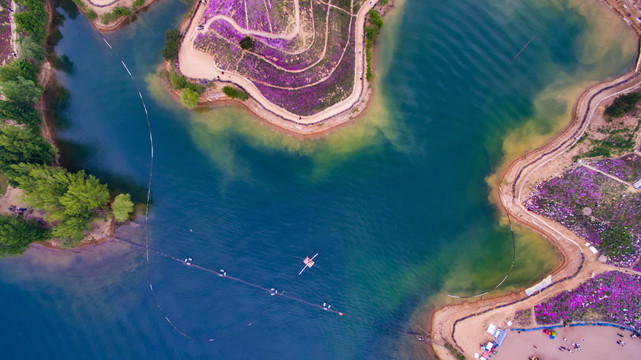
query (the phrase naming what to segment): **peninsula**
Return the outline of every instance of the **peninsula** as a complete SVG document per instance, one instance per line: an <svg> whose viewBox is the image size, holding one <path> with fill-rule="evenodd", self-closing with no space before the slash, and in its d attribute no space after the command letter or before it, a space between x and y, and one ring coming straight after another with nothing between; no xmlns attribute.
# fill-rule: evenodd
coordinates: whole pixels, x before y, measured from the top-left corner
<svg viewBox="0 0 641 360"><path fill-rule="evenodd" d="M387 1L345 0L327 2L319 0L212 0L199 2L183 33L175 70L187 78L200 82L223 86L224 94L206 94L200 97L201 103L238 97L230 88L241 94L248 109L274 126L299 134L316 134L346 123L358 117L365 109L370 96L371 64L370 46L383 24L375 5L381 10L389 8Z"/></svg>
<svg viewBox="0 0 641 360"><path fill-rule="evenodd" d="M430 347L440 359L485 358L492 353L496 359L529 358L546 358L581 348L582 338L593 338L599 329L590 326L610 327L612 332L625 333L635 339L641 331L641 216L641 161L639 128L641 119L636 105L641 98L641 53L630 73L590 87L577 100L569 126L543 147L531 151L506 164L494 194L497 203L511 221L542 234L555 246L561 255L561 263L546 279L528 289L499 297L487 295L443 307L432 313ZM641 12L638 6L626 5L621 2L607 1L611 8L621 15L637 37L641 34ZM559 331L562 338L573 336L573 344L553 342L539 343L541 328ZM511 345L500 346L497 354L490 350L499 342L490 332L502 327ZM604 350L615 351L623 347L624 341L612 341L601 345ZM640 341L632 341L624 351L639 351ZM537 336L528 335L530 330L538 331ZM574 326L587 326L580 331ZM490 343L485 349L478 345Z"/></svg>

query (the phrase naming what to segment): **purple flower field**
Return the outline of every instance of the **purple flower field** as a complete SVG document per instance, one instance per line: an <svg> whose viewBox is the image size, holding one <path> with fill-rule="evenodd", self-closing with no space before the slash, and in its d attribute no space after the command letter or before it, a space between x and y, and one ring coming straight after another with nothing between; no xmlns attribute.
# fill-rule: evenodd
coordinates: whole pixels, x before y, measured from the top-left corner
<svg viewBox="0 0 641 360"><path fill-rule="evenodd" d="M312 115L341 101L350 95L354 86L355 47L355 29L354 16L350 16L352 0L334 0L331 7L317 0L300 0L300 31L292 40L283 37L294 30L294 0L210 0L204 13L198 24L208 27L194 39L196 48L211 54L218 69L237 73L252 81L267 99L286 110L301 116ZM253 47L246 50L240 48L239 43L246 35L253 39ZM259 32L276 35L276 38L251 32ZM245 30L234 29L234 23ZM353 3L361 5L363 1L357 0Z"/></svg>
<svg viewBox="0 0 641 360"><path fill-rule="evenodd" d="M577 322L604 321L627 326L641 331L641 276L622 273L617 271L600 274L584 283L574 290L564 292L534 307L536 320L540 324L556 324L564 322Z"/></svg>
<svg viewBox="0 0 641 360"><path fill-rule="evenodd" d="M625 181L633 183L641 179L641 157L635 154L631 154L615 159L605 159L591 162L589 163L602 171L617 177Z"/></svg>
<svg viewBox="0 0 641 360"><path fill-rule="evenodd" d="M2 64L9 59L12 58L11 53L12 52L10 40L11 38L11 30L9 17L14 15L6 9L10 6L10 1L6 0L2 0L0 3L3 9L0 13L0 64Z"/></svg>
<svg viewBox="0 0 641 360"><path fill-rule="evenodd" d="M530 197L524 203L528 210L556 221L563 225L591 243L603 254L609 257L608 262L617 266L631 267L637 260L641 251L641 193L626 193L626 187L602 174L580 166L565 172L561 175L539 185Z"/></svg>

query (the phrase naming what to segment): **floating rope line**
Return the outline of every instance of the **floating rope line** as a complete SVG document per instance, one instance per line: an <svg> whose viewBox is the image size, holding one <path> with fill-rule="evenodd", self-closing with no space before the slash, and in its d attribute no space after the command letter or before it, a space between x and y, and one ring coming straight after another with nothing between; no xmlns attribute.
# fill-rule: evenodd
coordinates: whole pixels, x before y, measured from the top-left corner
<svg viewBox="0 0 641 360"><path fill-rule="evenodd" d="M407 329L392 325L377 322L373 320L334 309L331 304L325 303L321 304L309 301L300 297L288 294L285 290L277 290L237 277L229 275L222 269L216 270L190 262L188 266L185 260L153 248L149 247L149 251L157 255L207 273L214 275L221 280L229 280L266 293L275 298L279 297L296 302L302 305L337 315L342 318L347 318L359 321L373 327L394 332L398 332L415 337L421 341L425 341L425 337L429 337L429 333L423 330L425 332L409 331ZM234 335L252 325L264 316L268 312L268 307L264 310L254 319L250 321L242 328L214 338L198 338L191 335L177 326L164 311L160 305L153 285L149 282L149 287L158 309L167 322L181 335L192 340L212 342ZM146 246L125 239L117 238L113 239L144 250ZM297 276L290 283L290 284L296 281L301 277Z"/></svg>
<svg viewBox="0 0 641 360"><path fill-rule="evenodd" d="M269 288L237 277L231 276L221 269L217 271L206 267L195 264L157 250L150 248L149 213L150 198L153 174L154 154L153 138L150 117L141 91L133 75L122 58L106 38L102 37L103 41L120 61L129 76L137 91L144 111L148 129L150 148L150 162L148 180L148 186L145 204L145 218L144 245L138 244L128 240L119 238L112 239L140 248L145 251L146 264L150 264L150 251L158 255L191 267L217 276L222 279L230 280L257 290L266 292L275 297L278 296L303 305L340 316L360 321L372 326L406 334L416 337L420 341L425 341L425 337L430 335L426 333L412 332L400 327L377 323L371 320L355 315L347 314L332 308L332 305L327 303L319 304L288 294L283 290L278 290L274 288ZM229 332L216 338L198 338L181 329L170 318L161 306L151 279L148 279L148 286L155 305L161 315L174 330L182 336L194 340L211 342L232 336L254 324L267 313L268 308L264 309L259 315L240 329ZM296 276L288 285L298 280L301 276ZM312 267L305 263L306 267Z"/></svg>
<svg viewBox="0 0 641 360"><path fill-rule="evenodd" d="M512 259L511 265L503 279L495 286L491 289L487 291L475 295L467 296L461 296L449 294L447 295L448 297L465 299L479 297L486 295L490 292L495 290L501 286L508 278L510 274L513 269L515 262L515 256L516 252L515 243L515 237L509 213L507 214L513 246L513 250Z"/></svg>
<svg viewBox="0 0 641 360"><path fill-rule="evenodd" d="M141 91L133 75L122 58L109 42L102 36L104 42L114 53L119 60L129 76L137 91L144 111L148 129L150 145L150 167L148 179L148 186L145 207L145 242L144 247L146 258L146 263L150 263L150 248L149 244L150 240L149 226L148 222L149 214L150 195L153 175L154 149L150 117ZM270 293L271 296L277 295L299 303L321 309L342 316L343 313L330 308L332 306L325 303L322 305L316 304L303 299L288 295L284 291L280 291L273 288L269 288L235 277L229 276L222 269L217 271L195 264L188 263L192 267L245 285L256 289ZM157 308L166 321L180 334L185 337L195 340L203 340L190 335L174 324L159 303L156 292L150 279L148 282L149 288ZM185 261L176 257L154 250L153 252L166 258L185 264ZM251 326L262 317L268 309L264 309L258 317L249 322L246 326ZM123 239L115 238L116 240L127 243L133 246L142 247L141 245ZM215 338L209 338L205 341L215 341ZM222 337L232 336L230 334Z"/></svg>
<svg viewBox="0 0 641 360"><path fill-rule="evenodd" d="M513 61L525 50L536 37L536 35L534 35L521 49L513 58L512 61Z"/></svg>

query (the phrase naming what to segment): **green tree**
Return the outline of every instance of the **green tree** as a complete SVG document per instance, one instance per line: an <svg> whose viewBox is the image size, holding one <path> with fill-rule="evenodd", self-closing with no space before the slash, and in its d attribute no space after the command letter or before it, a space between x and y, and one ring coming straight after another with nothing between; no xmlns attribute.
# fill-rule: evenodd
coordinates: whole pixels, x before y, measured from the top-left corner
<svg viewBox="0 0 641 360"><path fill-rule="evenodd" d="M11 170L10 166L16 164L21 163L50 164L56 155L56 152L49 142L42 138L38 132L29 128L21 128L16 126L7 125L0 127L0 173L6 173Z"/></svg>
<svg viewBox="0 0 641 360"><path fill-rule="evenodd" d="M44 59L45 52L43 46L31 36L24 36L20 41L20 48L22 56L26 58L34 61L37 63L41 63Z"/></svg>
<svg viewBox="0 0 641 360"><path fill-rule="evenodd" d="M375 27L379 30L383 27L383 21L379 12L373 9L372 8L369 12L369 19Z"/></svg>
<svg viewBox="0 0 641 360"><path fill-rule="evenodd" d="M42 93L41 89L33 80L28 80L21 76L17 76L16 81L8 81L0 82L0 86L2 87L2 92L7 99L20 103L29 104L34 104L38 99Z"/></svg>
<svg viewBox="0 0 641 360"><path fill-rule="evenodd" d="M165 46L162 50L162 54L165 60L169 61L173 61L178 58L178 53L180 45L181 36L178 30L172 29L167 29L165 36Z"/></svg>
<svg viewBox="0 0 641 360"><path fill-rule="evenodd" d="M76 246L84 237L85 232L88 228L88 224L90 219L82 217L69 217L61 220L52 230L52 237L63 240L62 247L67 248Z"/></svg>
<svg viewBox="0 0 641 360"><path fill-rule="evenodd" d="M117 222L123 222L127 220L134 209L134 205L130 198L130 194L118 194L115 198L111 205L112 210L115 218Z"/></svg>
<svg viewBox="0 0 641 360"><path fill-rule="evenodd" d="M105 207L108 201L109 195L106 185L100 184L98 179L91 175L86 175L83 170L73 174L62 168L55 168L51 166L21 163L21 164L11 166L15 175L12 179L24 192L23 200L32 206L46 211L48 220L52 221L59 220L69 217L92 217L95 209Z"/></svg>
<svg viewBox="0 0 641 360"><path fill-rule="evenodd" d="M180 96L181 101L184 106L190 109L192 109L196 107L198 103L199 99L199 97L198 93L193 90L186 88L182 91L182 92Z"/></svg>
<svg viewBox="0 0 641 360"><path fill-rule="evenodd" d="M174 71L173 70L170 74L170 82L173 88L179 90L185 88L187 85L187 81L185 77L179 74Z"/></svg>
<svg viewBox="0 0 641 360"><path fill-rule="evenodd" d="M23 254L32 242L45 241L48 237L48 232L43 228L38 225L35 221L31 220L26 221L20 218L13 216L0 216L0 257L13 256L17 256Z"/></svg>
<svg viewBox="0 0 641 360"><path fill-rule="evenodd" d="M71 175L71 181L64 195L60 197L59 202L64 209L63 211L65 215L75 217L87 215L97 208L103 208L107 205L109 198L108 188L106 184L101 184L94 176L85 174L84 169L76 173Z"/></svg>
<svg viewBox="0 0 641 360"><path fill-rule="evenodd" d="M40 124L41 120L40 116L37 111L28 104L11 101L0 101L0 116L6 119L10 119L14 120L19 123L28 125L33 126Z"/></svg>
<svg viewBox="0 0 641 360"><path fill-rule="evenodd" d="M96 12L94 10L90 9L85 14L88 20L90 21L94 21L98 16Z"/></svg>
<svg viewBox="0 0 641 360"><path fill-rule="evenodd" d="M19 75L25 79L35 81L37 80L37 75L38 69L34 65L23 59L20 59L4 66L0 68L0 82L9 81L15 81Z"/></svg>
<svg viewBox="0 0 641 360"><path fill-rule="evenodd" d="M106 185L100 184L98 180L91 175L86 175L83 170L73 174L62 168L53 168L52 166L20 163L11 166L15 174L12 180L24 191L23 198L26 203L32 206L46 211L46 219L51 222L58 222L51 231L54 237L64 240L65 246L72 246L81 240L90 221L96 214L95 209L106 207L109 196Z"/></svg>
<svg viewBox="0 0 641 360"><path fill-rule="evenodd" d="M246 36L241 40L239 44L242 49L247 50L252 49L254 46L252 38L248 36Z"/></svg>
<svg viewBox="0 0 641 360"><path fill-rule="evenodd" d="M636 104L641 100L641 93L630 93L628 94L620 95L615 99L611 105L607 106L605 110L605 114L617 118L623 116L624 114L632 111L636 108Z"/></svg>
<svg viewBox="0 0 641 360"><path fill-rule="evenodd" d="M44 5L45 1L39 0L18 0L17 2L21 3L24 7L23 11L15 14L14 18L18 29L25 33L34 37L38 42L42 43L46 36L47 16L47 12Z"/></svg>
<svg viewBox="0 0 641 360"><path fill-rule="evenodd" d="M13 177L9 179L12 184L22 189L24 193L23 197L25 202L31 206L43 210L47 212L47 219L51 221L58 220L64 217L59 199L65 194L72 181L72 177L70 173L63 168L55 168L51 166L21 163L16 165L11 166Z"/></svg>
<svg viewBox="0 0 641 360"><path fill-rule="evenodd" d="M249 99L249 95L245 92L230 86L224 86L222 90L224 94L233 99L239 99L243 101Z"/></svg>

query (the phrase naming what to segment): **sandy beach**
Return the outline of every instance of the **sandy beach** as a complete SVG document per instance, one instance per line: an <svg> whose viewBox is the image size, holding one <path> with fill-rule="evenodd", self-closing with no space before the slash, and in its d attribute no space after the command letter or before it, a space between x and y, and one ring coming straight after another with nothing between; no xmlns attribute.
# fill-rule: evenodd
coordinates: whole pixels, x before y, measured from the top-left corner
<svg viewBox="0 0 641 360"><path fill-rule="evenodd" d="M626 359L637 359L641 353L641 338L631 338L631 332L610 327L589 326L591 327L568 327L555 329L557 335L554 340L541 331L518 332L509 330L506 341L492 359L499 360L509 360L526 359L531 356L536 356L540 359L551 360L562 360L566 359L581 360ZM579 345L580 351L573 344ZM622 342L623 346L616 342Z"/></svg>

